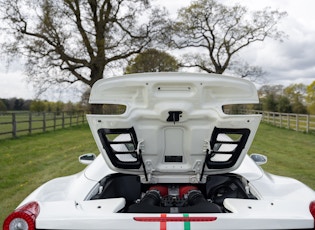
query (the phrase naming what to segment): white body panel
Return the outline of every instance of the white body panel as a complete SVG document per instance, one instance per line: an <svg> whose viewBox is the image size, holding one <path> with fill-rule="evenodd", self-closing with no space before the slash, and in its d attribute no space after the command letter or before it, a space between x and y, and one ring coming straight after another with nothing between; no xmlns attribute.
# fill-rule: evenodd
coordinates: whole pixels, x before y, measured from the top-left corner
<svg viewBox="0 0 315 230"><path fill-rule="evenodd" d="M75 175L55 179L44 184L27 197L20 205L33 201L39 202L40 212L36 220L36 229L115 229L119 230L128 229L158 230L181 229L226 229L314 229L314 219L309 210L310 203L315 200L315 191L295 179L272 175L264 172L247 154L249 148L260 122L260 115L227 115L222 110L222 106L228 104L258 103L257 93L253 83L240 79L213 75L173 73L174 74L146 74L121 77L99 81L93 87L89 103L122 104L127 106L126 112L119 115L88 115L88 121L100 153L98 157L83 171ZM103 186L110 176L122 175L121 173L134 176L138 174L142 189L152 185L165 185L172 186L180 183L191 187L195 186L216 183L208 179L214 176L232 178L242 184L247 195L252 195L247 199L226 197L222 203L222 212L196 212L172 213L134 212L122 211L131 202L122 196L102 198L96 196L106 190ZM245 136L244 142L235 140L225 133ZM114 134L121 134L115 140L107 140L106 135L114 130ZM233 158L234 154L240 154L230 163L226 158ZM145 194L145 189L135 204L139 203ZM129 163L137 160L141 162L130 167ZM152 218L142 222L136 218ZM127 145L137 143L130 150ZM126 186L122 190L132 190L133 188ZM116 160L123 162L116 167ZM185 216L186 219L176 219Z"/></svg>
<svg viewBox="0 0 315 230"><path fill-rule="evenodd" d="M224 206L233 213L189 214L189 216L207 217L216 217L217 220L210 222L190 222L190 229L311 229L314 225L314 220L311 215L308 208L311 201L315 199L315 192L300 182L290 178L266 174L247 155L240 167L231 173L240 175L248 180L252 190L256 192L260 200L226 199L224 202ZM83 197L87 195L87 190L92 189L97 183L86 178L84 175L88 174L93 175L99 175L99 179L106 175L106 171L109 170L102 157L98 155L98 158L86 169L82 173L75 176L57 179L51 181L41 187L28 197L22 204L31 201L36 200L40 202L41 212L37 219L37 228L42 229L156 229L160 229L160 222L139 222L134 220L133 217L159 217L159 214L138 214L116 213L124 206L125 202L123 198L117 198L101 200L85 200ZM178 229L171 226L179 225L180 229L184 229L184 222L175 223L169 222L169 229ZM167 216L183 216L180 214L167 214ZM73 187L73 183L77 183L80 187ZM54 196L60 192L64 195ZM66 196L63 191L69 191ZM60 186L62 184L66 185L64 187Z"/></svg>

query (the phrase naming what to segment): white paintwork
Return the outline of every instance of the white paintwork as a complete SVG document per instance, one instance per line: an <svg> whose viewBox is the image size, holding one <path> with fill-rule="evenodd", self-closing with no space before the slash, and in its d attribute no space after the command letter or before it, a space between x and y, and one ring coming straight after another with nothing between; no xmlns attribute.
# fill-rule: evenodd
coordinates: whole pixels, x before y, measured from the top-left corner
<svg viewBox="0 0 315 230"><path fill-rule="evenodd" d="M188 214L192 217L216 217L216 221L208 222L190 222L190 230L212 229L314 229L314 220L309 211L309 203L315 199L315 192L300 182L290 178L277 176L265 173L247 154L248 149L255 133L260 120L260 116L239 116L225 115L221 109L222 104L245 103L257 102L257 96L252 84L244 80L227 77L176 73L171 76L165 74L161 78L154 74L147 74L140 76L129 76L106 80L98 82L92 90L91 103L122 103L127 105L126 113L118 116L98 115L88 115L90 126L101 153L86 169L79 173L71 176L55 179L44 184L27 197L20 205L36 200L40 206L40 213L36 220L36 228L41 229L112 229L130 229L157 230L161 229L161 222L143 222L135 221L133 217L160 217L160 214L142 214L118 213L125 205L125 198L114 198L95 200L88 200L98 189L98 182L107 175L117 171L109 162L96 133L97 129L106 127L135 128L138 138L143 140L143 151L145 162L151 161L150 176L151 182L185 183L197 180L200 170L196 168L196 162L204 159L204 152L205 140L209 140L213 126L241 128L248 127L251 131L251 135L236 166L228 169L218 170L206 170L206 174L212 174L228 172L238 175L248 182L248 189L259 199L255 200L236 199L226 198L223 205L232 213ZM184 166L166 167L157 154L181 149L186 160ZM183 118L176 125L165 122L168 110L183 110ZM173 138L172 133L183 133L183 140L177 138L178 142L184 146L179 148L169 145L169 141L159 136L167 135L170 130L171 135L166 137ZM184 222L167 222L167 229L184 229ZM142 175L142 170L120 170L119 171ZM183 214L167 214L167 216L178 217ZM162 87L162 92L156 89Z"/></svg>
<svg viewBox="0 0 315 230"><path fill-rule="evenodd" d="M95 140L108 165L112 170L126 173L142 175L142 181L145 182L143 169L122 169L114 167L109 159L107 154L103 147L97 132L100 128L129 128L134 127L138 140L142 142L140 146L150 182L158 182L165 183L175 180L188 183L195 183L199 181L206 152L214 127L227 128L247 128L251 130L247 143L235 165L229 168L221 169L205 169L205 175L229 172L238 168L251 144L261 119L261 115L228 115L222 112L222 105L236 104L259 103L255 86L249 81L237 78L211 74L173 73L156 74L129 75L100 80L93 86L90 97L90 103L113 104L122 104L127 106L126 112L121 115L88 115L87 118ZM183 111L180 120L175 123L166 121L169 115L168 111ZM164 162L164 156L173 155L183 156L183 163L174 163ZM173 178L170 174L177 174Z"/></svg>
<svg viewBox="0 0 315 230"><path fill-rule="evenodd" d="M314 191L294 179L266 174L246 155L243 162L239 168L231 173L240 175L250 182L251 189L258 191L259 200L226 199L224 203L225 207L234 213L194 214L190 214L190 216L214 216L218 218L215 222L203 223L191 223L191 229L275 229L276 227L280 229L297 228L312 228L314 221L308 209L310 201L315 199ZM37 219L37 227L44 229L59 229L58 226L62 226L62 229L160 229L157 223L150 223L134 222L133 216L160 216L156 214L136 214L114 213L124 206L124 198L118 199L95 200L91 201L82 199L87 193L86 188L92 189L96 183L91 181L82 176L88 171L88 175L95 175L100 172L99 178L103 178L109 170L100 154L96 160L83 171L83 173L73 176L53 180L42 186L27 198L23 203L35 200L40 201L41 212ZM70 195L55 196L54 199L47 199L56 193L60 192L67 191ZM74 180L78 180L79 187L73 187ZM178 216L178 214L168 214L168 216ZM46 194L46 198L43 199L42 194Z"/></svg>

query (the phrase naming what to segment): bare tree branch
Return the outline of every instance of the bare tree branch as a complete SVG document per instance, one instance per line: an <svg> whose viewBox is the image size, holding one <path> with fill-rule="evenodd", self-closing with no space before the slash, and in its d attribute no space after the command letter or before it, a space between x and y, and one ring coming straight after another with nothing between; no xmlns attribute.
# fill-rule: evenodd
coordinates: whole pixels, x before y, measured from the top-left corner
<svg viewBox="0 0 315 230"><path fill-rule="evenodd" d="M10 55L23 55L27 60L26 69L30 78L35 82L66 82L71 83L80 81L91 87L98 79L103 78L106 67L140 52L147 47L160 36L166 20L166 13L162 9L152 8L147 0L21 0L0 0L0 15L6 25L6 29L10 29L7 35L7 40L2 43L3 51ZM150 20L144 21L139 19L138 14L146 14L150 16Z"/></svg>
<svg viewBox="0 0 315 230"><path fill-rule="evenodd" d="M286 12L281 12L267 8L260 11L248 12L246 8L240 5L226 6L215 0L197 0L192 2L190 6L180 9L177 19L172 24L171 28L174 34L169 42L172 46L179 49L192 48L198 48L200 52L208 55L199 55L198 58L190 58L182 61L182 66L189 67L199 67L200 69L210 73L214 72L220 74L224 73L225 70L229 68L234 57L239 51L253 43L261 42L268 38L279 40L285 37L285 34L277 29L277 24L282 18L286 16Z"/></svg>

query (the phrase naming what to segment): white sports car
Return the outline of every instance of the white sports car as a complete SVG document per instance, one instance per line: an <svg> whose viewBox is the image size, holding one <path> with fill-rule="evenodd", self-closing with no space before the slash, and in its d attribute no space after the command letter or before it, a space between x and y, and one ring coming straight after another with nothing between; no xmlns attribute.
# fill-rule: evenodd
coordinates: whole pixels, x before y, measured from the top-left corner
<svg viewBox="0 0 315 230"><path fill-rule="evenodd" d="M100 153L98 157L92 154L82 155L78 160L89 165L86 169L75 175L55 179L44 184L27 197L6 219L3 226L3 230L64 229L141 229L145 230L200 229L314 229L315 207L315 192L297 180L268 174L261 169L259 165L266 162L266 158L258 154L247 156L248 151L260 122L261 115L230 115L223 112L223 106L229 104L238 104L259 103L255 86L250 82L242 79L218 75L183 73L152 73L131 75L100 80L91 89L90 104L113 104L125 110L120 113L90 115L86 116Z"/></svg>

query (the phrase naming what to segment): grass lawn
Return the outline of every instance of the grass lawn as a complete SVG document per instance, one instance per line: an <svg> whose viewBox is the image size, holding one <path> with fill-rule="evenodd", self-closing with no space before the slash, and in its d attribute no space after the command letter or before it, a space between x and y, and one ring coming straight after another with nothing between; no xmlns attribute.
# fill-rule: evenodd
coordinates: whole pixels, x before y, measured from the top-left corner
<svg viewBox="0 0 315 230"><path fill-rule="evenodd" d="M92 135L87 124L70 128L42 134L35 134L30 136L26 136L16 139L0 140L0 219L1 226L7 215L31 192L36 188L45 182L53 178L60 176L73 174L86 167L78 162L78 155L90 152L99 153L93 139Z"/></svg>
<svg viewBox="0 0 315 230"><path fill-rule="evenodd" d="M26 136L16 139L0 140L0 223L3 223L5 217L32 191L40 185L53 178L60 176L69 175L77 172L85 168L77 160L79 155L90 152L98 152L90 131L87 125L84 125L42 134L35 134L31 136ZM315 189L315 135L307 134L273 127L265 124L261 124L253 144L249 153L260 153L268 156L268 162L264 167L265 170L275 174L293 177L302 181L314 189Z"/></svg>
<svg viewBox="0 0 315 230"><path fill-rule="evenodd" d="M274 174L288 176L302 181L313 189L315 189L315 134L307 134L303 133L276 127L265 124L261 124L256 135L249 153L260 153L266 155L268 158L268 163L263 166L264 170Z"/></svg>

